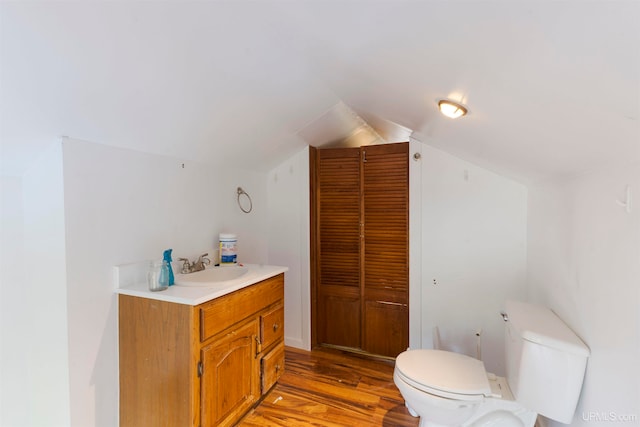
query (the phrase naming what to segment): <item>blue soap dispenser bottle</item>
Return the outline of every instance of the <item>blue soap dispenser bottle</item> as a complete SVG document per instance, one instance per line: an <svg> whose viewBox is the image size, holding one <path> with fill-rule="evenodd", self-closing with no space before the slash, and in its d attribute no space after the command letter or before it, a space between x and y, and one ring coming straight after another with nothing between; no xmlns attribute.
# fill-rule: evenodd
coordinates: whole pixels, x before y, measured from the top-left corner
<svg viewBox="0 0 640 427"><path fill-rule="evenodd" d="M172 260L171 256L172 252L172 249L168 249L163 252L163 261L159 279L160 285L169 286L174 285L174 276L171 264Z"/></svg>

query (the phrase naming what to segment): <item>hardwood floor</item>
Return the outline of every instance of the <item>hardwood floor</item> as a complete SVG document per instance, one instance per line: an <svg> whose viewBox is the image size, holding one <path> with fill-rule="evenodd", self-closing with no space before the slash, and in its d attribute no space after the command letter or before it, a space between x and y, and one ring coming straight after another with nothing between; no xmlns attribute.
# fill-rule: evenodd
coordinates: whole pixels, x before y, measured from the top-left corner
<svg viewBox="0 0 640 427"><path fill-rule="evenodd" d="M253 409L238 425L242 427L263 426L322 426L326 427L349 426L394 426L401 427L418 426L419 419L409 415L402 398L393 381L393 362L373 360L332 349L317 349L310 352L286 347L285 356L285 371L278 383L267 395L260 405Z"/></svg>

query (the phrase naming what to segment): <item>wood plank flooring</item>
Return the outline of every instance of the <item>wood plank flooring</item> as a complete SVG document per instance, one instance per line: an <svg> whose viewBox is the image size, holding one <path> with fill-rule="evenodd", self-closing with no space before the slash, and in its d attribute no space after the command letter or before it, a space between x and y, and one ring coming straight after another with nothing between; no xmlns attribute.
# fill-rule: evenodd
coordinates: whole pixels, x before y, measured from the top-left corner
<svg viewBox="0 0 640 427"><path fill-rule="evenodd" d="M310 352L286 347L285 356L285 371L278 383L258 406L245 416L238 426L242 427L311 426L318 427L359 426L412 427L418 425L419 420L409 415L399 392L393 382L393 362L374 360L333 349L317 349Z"/></svg>

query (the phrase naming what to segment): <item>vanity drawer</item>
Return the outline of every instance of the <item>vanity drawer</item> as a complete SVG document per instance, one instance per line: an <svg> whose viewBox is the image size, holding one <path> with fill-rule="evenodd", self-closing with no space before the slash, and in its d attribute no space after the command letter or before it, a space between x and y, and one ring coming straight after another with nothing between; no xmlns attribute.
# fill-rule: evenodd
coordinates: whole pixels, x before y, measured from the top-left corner
<svg viewBox="0 0 640 427"><path fill-rule="evenodd" d="M239 319L244 319L258 312L263 308L282 300L284 296L284 274L276 276L205 303L199 306L200 314L200 340L204 341L223 331L234 324Z"/></svg>
<svg viewBox="0 0 640 427"><path fill-rule="evenodd" d="M284 334L284 308L282 304L279 304L271 310L260 316L260 335L263 348L266 349L275 342L283 338Z"/></svg>
<svg viewBox="0 0 640 427"><path fill-rule="evenodd" d="M284 345L280 344L261 359L261 392L263 395L268 392L280 377L284 371L285 361Z"/></svg>

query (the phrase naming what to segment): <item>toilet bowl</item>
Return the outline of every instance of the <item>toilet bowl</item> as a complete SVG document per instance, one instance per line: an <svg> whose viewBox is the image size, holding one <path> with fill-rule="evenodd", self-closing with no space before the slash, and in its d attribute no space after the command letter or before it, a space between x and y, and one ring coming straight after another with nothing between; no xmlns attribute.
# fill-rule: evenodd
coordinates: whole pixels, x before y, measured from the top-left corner
<svg viewBox="0 0 640 427"><path fill-rule="evenodd" d="M528 410L514 400L505 379L487 373L482 362L467 356L451 352L436 350L411 350L400 354L397 358L394 373L394 381L405 400L406 405L412 414L420 417L420 427L460 426L529 427L535 425L536 413Z"/></svg>
<svg viewBox="0 0 640 427"><path fill-rule="evenodd" d="M420 427L462 426L467 427L533 427L538 414L569 425L573 419L583 382L589 350L579 337L548 308L520 302L508 301L503 316L505 322L505 345L506 377L500 377L486 372L483 362L465 355L441 350L422 349L408 350L397 356L394 374L394 381L412 415L420 416Z"/></svg>

